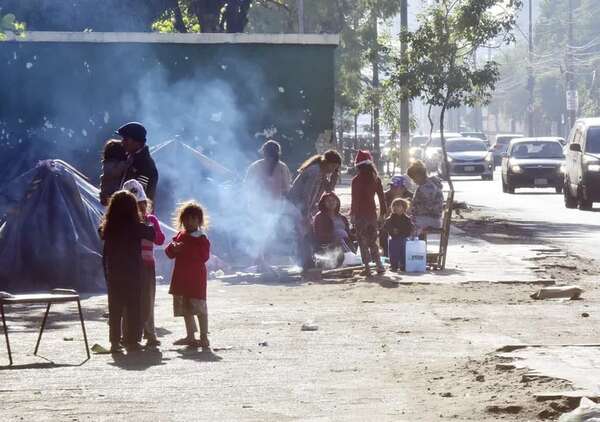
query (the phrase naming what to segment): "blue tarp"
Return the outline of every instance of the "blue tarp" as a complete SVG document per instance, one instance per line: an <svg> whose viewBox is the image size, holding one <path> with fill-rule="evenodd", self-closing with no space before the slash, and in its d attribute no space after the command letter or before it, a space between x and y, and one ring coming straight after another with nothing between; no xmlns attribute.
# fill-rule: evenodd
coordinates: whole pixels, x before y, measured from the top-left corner
<svg viewBox="0 0 600 422"><path fill-rule="evenodd" d="M33 169L16 178L0 188L0 215L3 215L0 230L0 286L1 290L16 291L38 290L59 287L68 287L83 291L95 291L105 289L101 261L102 245L97 232L104 210L98 199L98 190L68 164L58 160L44 160Z"/></svg>
<svg viewBox="0 0 600 422"><path fill-rule="evenodd" d="M105 208L100 204L98 189L88 182L85 176L65 162L58 160L46 160L38 163L36 167L0 187L0 289L12 292L42 290L59 287L71 288L89 292L105 290L105 283L101 264L102 244L97 231ZM173 235L173 230L163 225L163 230L168 239ZM162 251L156 251L159 258L163 255Z"/></svg>

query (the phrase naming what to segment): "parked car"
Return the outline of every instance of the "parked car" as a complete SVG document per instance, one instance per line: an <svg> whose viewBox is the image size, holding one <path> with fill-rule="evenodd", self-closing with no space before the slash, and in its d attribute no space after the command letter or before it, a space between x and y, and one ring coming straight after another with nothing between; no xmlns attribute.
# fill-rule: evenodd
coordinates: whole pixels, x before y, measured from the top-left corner
<svg viewBox="0 0 600 422"><path fill-rule="evenodd" d="M583 210L588 210L592 208L594 202L600 201L600 118L586 118L577 120L568 138L568 152L565 164L564 187L564 193L565 207L570 208L578 207Z"/></svg>
<svg viewBox="0 0 600 422"><path fill-rule="evenodd" d="M432 133L432 138L427 148L425 148L423 156L425 164L429 172L437 171L441 158L441 136L439 132ZM450 132L446 133L445 131L444 136L446 140L457 138L464 138L460 133Z"/></svg>
<svg viewBox="0 0 600 422"><path fill-rule="evenodd" d="M461 133L464 137L475 138L482 140L487 144L488 140L487 136L484 133L480 132L461 132Z"/></svg>
<svg viewBox="0 0 600 422"><path fill-rule="evenodd" d="M502 154L506 153L509 144L513 139L517 138L521 138L524 136L520 134L498 134L492 149L494 160L494 165L497 166L501 164L502 158Z"/></svg>
<svg viewBox="0 0 600 422"><path fill-rule="evenodd" d="M479 176L484 180L493 180L493 158L486 143L479 139L465 137L467 138L457 138L451 139L446 142L446 146L448 158L448 169L444 171L442 161L438 166L438 172L442 178L448 178L448 173L452 176Z"/></svg>
<svg viewBox="0 0 600 422"><path fill-rule="evenodd" d="M514 193L516 188L541 188L554 187L557 193L561 193L563 188L563 177L565 159L562 145L556 140L546 140L542 138L519 138L511 141L502 159L502 185L504 193Z"/></svg>

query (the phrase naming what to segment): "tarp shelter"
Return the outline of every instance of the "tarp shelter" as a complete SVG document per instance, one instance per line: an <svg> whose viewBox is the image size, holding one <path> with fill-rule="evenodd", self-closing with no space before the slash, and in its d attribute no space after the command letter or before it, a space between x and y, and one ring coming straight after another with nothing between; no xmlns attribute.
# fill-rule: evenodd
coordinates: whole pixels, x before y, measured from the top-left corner
<svg viewBox="0 0 600 422"><path fill-rule="evenodd" d="M46 160L38 163L36 167L0 187L0 290L15 291L44 290L57 287L75 288L79 291L100 291L105 289L105 285L101 262L102 244L97 231L105 208L100 204L98 189L88 182L85 176L65 162L58 160ZM168 238L173 235L173 230L163 225L163 229Z"/></svg>
<svg viewBox="0 0 600 422"><path fill-rule="evenodd" d="M36 290L59 287L68 287L83 291L96 291L104 288L101 260L102 245L97 232L104 210L98 199L98 190L73 168L60 160L47 160L38 163L36 167L0 188L0 212L4 215L0 229L0 286L2 290L15 291Z"/></svg>

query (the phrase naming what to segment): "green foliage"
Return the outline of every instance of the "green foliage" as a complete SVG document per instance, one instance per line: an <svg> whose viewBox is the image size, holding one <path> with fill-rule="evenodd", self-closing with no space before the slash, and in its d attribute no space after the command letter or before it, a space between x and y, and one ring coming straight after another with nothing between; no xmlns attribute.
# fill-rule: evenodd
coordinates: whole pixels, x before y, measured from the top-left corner
<svg viewBox="0 0 600 422"><path fill-rule="evenodd" d="M447 166L447 157L443 135L446 110L464 105L473 106L488 103L500 75L498 63L489 60L480 67L475 67L474 55L479 48L493 42L508 44L514 40L511 30L515 22L515 12L520 6L520 0L438 0L419 17L419 28L413 32L402 32L401 39L407 46L406 55L395 57L395 68L388 83L396 86L401 98L411 99L419 98L429 107L440 107L440 129L442 133L442 145L443 155Z"/></svg>
<svg viewBox="0 0 600 422"><path fill-rule="evenodd" d="M0 15L0 41L6 38L6 32L13 32L19 34L25 31L25 24L22 22L18 22L14 14L9 13L5 15Z"/></svg>

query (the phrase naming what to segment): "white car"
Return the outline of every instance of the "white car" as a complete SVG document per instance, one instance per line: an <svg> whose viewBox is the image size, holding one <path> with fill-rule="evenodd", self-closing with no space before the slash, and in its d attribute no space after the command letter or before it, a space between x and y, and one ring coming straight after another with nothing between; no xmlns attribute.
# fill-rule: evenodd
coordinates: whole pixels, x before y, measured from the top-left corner
<svg viewBox="0 0 600 422"><path fill-rule="evenodd" d="M442 178L447 178L449 174L453 176L479 176L484 180L493 180L493 173L494 167L492 154L489 150L486 142L475 138L457 138L446 141L446 146L449 166L448 171L443 171L443 165L441 161L438 166L438 172Z"/></svg>

